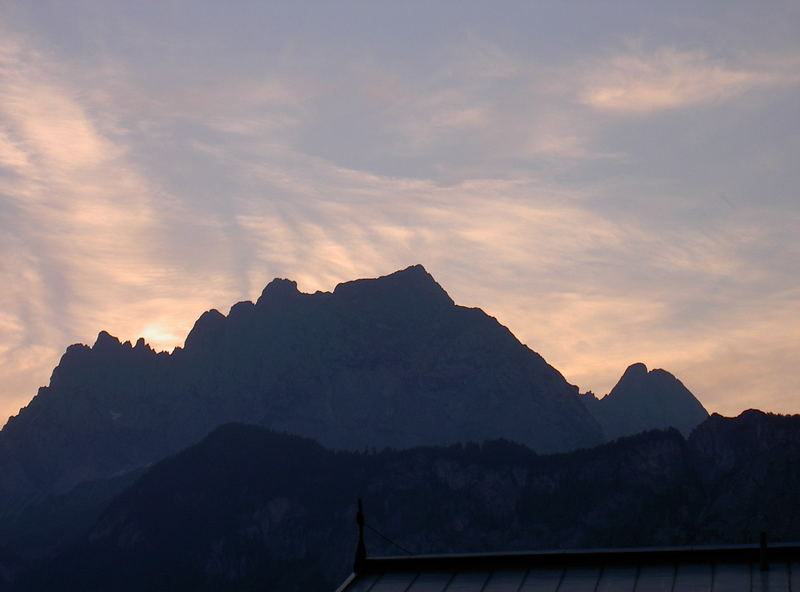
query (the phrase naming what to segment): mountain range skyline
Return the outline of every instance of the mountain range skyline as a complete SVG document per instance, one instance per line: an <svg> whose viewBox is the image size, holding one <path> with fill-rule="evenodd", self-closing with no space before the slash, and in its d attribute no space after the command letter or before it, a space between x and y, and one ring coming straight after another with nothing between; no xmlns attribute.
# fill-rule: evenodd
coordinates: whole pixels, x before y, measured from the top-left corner
<svg viewBox="0 0 800 592"><path fill-rule="evenodd" d="M419 553L710 544L797 541L800 536L800 273L800 34L800 1L707 0L701 3L573 0L304 2L246 1L1 0L0 19L0 590L333 590L351 568L357 499L369 508L368 524L388 538L369 552L387 553L389 538ZM564 570L558 587L574 583Z"/></svg>
<svg viewBox="0 0 800 592"><path fill-rule="evenodd" d="M798 413L800 328L797 322L800 248L799 170L800 13L795 2L756 3L720 0L695 4L558 2L438 3L247 3L230 8L208 0L145 4L98 0L59 3L10 0L0 3L0 329L0 419L16 413L47 380L66 345L92 342L100 330L167 351L180 344L202 311L255 297L273 276L294 278L301 291L331 290L338 283L423 263L460 303L484 308L584 390L609 393L622 369L634 361L671 370L712 410L731 416L749 407Z"/></svg>
<svg viewBox="0 0 800 592"><path fill-rule="evenodd" d="M213 308L206 311L195 321L193 329L189 331L184 339L169 350L156 348L143 337L139 336L135 339L121 339L117 336L112 335L104 329L100 330L94 343L94 347L102 342L106 342L128 348L140 349L159 353L172 355L185 349L191 338L204 323L213 323L213 317L227 318L237 306L241 307L245 304L252 304L252 301L245 300L231 306L227 315L220 313L217 309ZM643 369L644 373L648 372L646 365L639 361L634 361L626 365L627 369L623 375L617 370L618 379L614 388L609 388L607 392L597 395L590 389L584 388L580 385L576 385L579 391L588 395L584 397L585 402L590 399L610 402L614 398L610 397L620 386L626 377L635 370L637 374ZM262 293L262 298L268 294L295 294L308 296L313 294L300 291L296 281L286 278L275 278L266 285ZM417 264L377 279L381 279L418 269L424 274L430 276L422 265ZM335 293L344 284L355 283L351 281L338 284L332 292L326 292L318 290L312 295ZM612 433L625 435L636 431L627 431L623 428L611 428ZM659 368L657 368L649 373L661 373L674 378L671 374ZM67 350L78 346L89 347L83 344L72 344ZM699 409L703 409L704 417L706 412L701 404ZM372 281L362 279L355 282ZM686 391L689 397L693 398L690 392ZM604 415L601 411L598 420ZM590 410L596 408L590 405ZM444 291L445 296L452 302ZM681 388L686 389L681 384Z"/></svg>
<svg viewBox="0 0 800 592"><path fill-rule="evenodd" d="M137 470L198 440L225 422L244 422L311 438L331 449L406 448L505 438L546 454L593 447L603 442L657 428L679 428L686 436L709 415L692 393L671 373L636 364L629 366L609 396L600 400L568 383L560 372L482 309L459 306L420 264L384 276L341 283L331 292L301 293L293 280L274 279L255 302L239 301L226 316L212 308L197 319L182 348L158 353L140 339L133 345L101 331L93 345L69 345L46 386L0 430L0 514L43 494L64 493L84 482Z"/></svg>
<svg viewBox="0 0 800 592"><path fill-rule="evenodd" d="M671 372L630 363L606 398L583 392L484 310L458 305L421 264L383 276L340 283L332 292L301 293L295 281L278 278L268 283L257 300L234 303L227 315L213 308L199 316L181 348L157 353L141 338L134 344L101 331L92 345L69 345L47 385L0 432L0 589L140 589L162 573L171 589L197 589L202 581L215 588L222 577L235 590L252 578L278 581L277 589L298 590L287 579L297 561L306 566L309 581L340 580L349 560L343 546L331 554L315 551L320 540L338 539L360 490L400 522L391 527L396 536L404 525L417 525L405 534L419 550L438 550L658 544L746 540L767 521L776 538L794 537L797 523L760 508L766 487L776 502L793 497L797 482L785 473L796 460L799 417L749 410L732 419L708 413L694 395ZM640 521L619 521L619 510L636 506ZM438 517L430 525L420 517L432 511Z"/></svg>

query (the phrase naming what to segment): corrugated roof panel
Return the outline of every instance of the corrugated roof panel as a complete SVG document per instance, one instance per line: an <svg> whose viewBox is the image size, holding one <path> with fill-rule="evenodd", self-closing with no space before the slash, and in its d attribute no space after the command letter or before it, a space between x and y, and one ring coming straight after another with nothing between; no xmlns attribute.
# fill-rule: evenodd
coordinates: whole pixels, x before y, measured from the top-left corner
<svg viewBox="0 0 800 592"><path fill-rule="evenodd" d="M420 574L418 578L414 582L407 592L442 592L453 578L454 574L446 572L429 572Z"/></svg>
<svg viewBox="0 0 800 592"><path fill-rule="evenodd" d="M558 589L558 592L594 592L600 576L600 568L568 568Z"/></svg>
<svg viewBox="0 0 800 592"><path fill-rule="evenodd" d="M637 572L637 567L609 567L602 571L597 588L597 592L634 592Z"/></svg>
<svg viewBox="0 0 800 592"><path fill-rule="evenodd" d="M519 592L555 592L561 581L564 573L564 569L553 569L531 568Z"/></svg>
<svg viewBox="0 0 800 592"><path fill-rule="evenodd" d="M752 590L755 592L773 592L789 590L789 567L787 563L777 562L779 563L771 563L768 571L761 571L759 565L754 565L752 575Z"/></svg>
<svg viewBox="0 0 800 592"><path fill-rule="evenodd" d="M368 592L405 592L417 577L417 574L413 572L393 572L385 573L379 578L377 582Z"/></svg>
<svg viewBox="0 0 800 592"><path fill-rule="evenodd" d="M718 564L714 566L713 575L713 592L749 592L751 588L750 564Z"/></svg>
<svg viewBox="0 0 800 592"><path fill-rule="evenodd" d="M790 580L791 590L796 591L800 591L800 562L792 562L789 564Z"/></svg>
<svg viewBox="0 0 800 592"><path fill-rule="evenodd" d="M548 552L532 554L445 555L441 556L396 557L368 559L366 570L342 584L346 592L749 592L800 592L800 544L777 544L767 550L771 569L760 572L758 546L738 546L665 549L624 549L613 551Z"/></svg>
<svg viewBox="0 0 800 592"><path fill-rule="evenodd" d="M517 592L525 577L527 570L499 570L494 572L484 588L483 592Z"/></svg>
<svg viewBox="0 0 800 592"><path fill-rule="evenodd" d="M671 592L675 581L675 567L671 565L643 565L640 570L636 586L636 592Z"/></svg>
<svg viewBox="0 0 800 592"><path fill-rule="evenodd" d="M378 579L381 574L367 574L358 576L346 589L345 592L368 592Z"/></svg>
<svg viewBox="0 0 800 592"><path fill-rule="evenodd" d="M678 566L675 582L675 592L710 592L712 585L712 565L708 564L689 564Z"/></svg>
<svg viewBox="0 0 800 592"><path fill-rule="evenodd" d="M456 574L447 589L447 592L481 592L491 573L487 571L479 572L467 571Z"/></svg>

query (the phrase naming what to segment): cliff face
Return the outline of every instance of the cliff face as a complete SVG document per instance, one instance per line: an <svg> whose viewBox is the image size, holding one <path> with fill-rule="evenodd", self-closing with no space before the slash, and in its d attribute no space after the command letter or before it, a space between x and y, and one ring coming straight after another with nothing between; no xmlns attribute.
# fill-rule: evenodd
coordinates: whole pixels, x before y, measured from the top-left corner
<svg viewBox="0 0 800 592"><path fill-rule="evenodd" d="M652 429L674 427L686 436L699 424L708 417L707 411L692 393L676 378L670 373L661 369L648 370L644 364L637 363L628 367L623 375L609 394L599 400L591 393L582 395L580 399L603 428L606 439L610 440Z"/></svg>
<svg viewBox="0 0 800 592"><path fill-rule="evenodd" d="M782 417L750 411L739 418L710 417L687 442L676 429L643 433L592 449L542 457L522 446L505 441L377 453L333 453L307 440L242 425L224 425L199 444L156 465L112 502L84 539L41 571L40 589L139 589L150 579L168 573L178 582L174 589L269 589L283 591L333 588L349 571L355 546L355 499L364 497L367 523L414 553L427 553L684 544L755 542L761 529L767 529L773 542L800 538L797 469L800 458L800 416ZM368 529L367 548L372 554L397 554L401 551Z"/></svg>
<svg viewBox="0 0 800 592"><path fill-rule="evenodd" d="M694 431L688 440L696 465L706 469L698 474L704 489L711 501L703 509L705 536L713 537L717 532L732 531L752 540L760 529L771 533L793 533L793 540L800 540L800 430L798 426L799 416L782 416L749 409L736 418L727 418L714 414Z"/></svg>
<svg viewBox="0 0 800 592"><path fill-rule="evenodd" d="M131 346L101 331L94 346L71 345L54 371L51 381L0 433L0 490L9 504L32 493L66 491L75 484L152 463L196 441L223 422L244 421L313 438L332 448L405 447L504 437L518 441L544 453L594 445L601 441L600 427L580 403L576 389L537 354L521 344L506 328L480 310L456 306L446 293L420 265L384 277L341 284L331 293L301 294L289 279L270 282L256 303L238 302L226 316L214 310L201 315L183 347L170 354L153 352L142 340Z"/></svg>

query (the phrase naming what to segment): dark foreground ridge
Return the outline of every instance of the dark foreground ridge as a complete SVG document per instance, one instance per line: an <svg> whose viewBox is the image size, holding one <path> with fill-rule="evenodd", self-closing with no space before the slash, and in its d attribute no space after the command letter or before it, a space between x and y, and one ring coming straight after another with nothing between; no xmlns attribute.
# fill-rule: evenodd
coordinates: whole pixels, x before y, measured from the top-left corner
<svg viewBox="0 0 800 592"><path fill-rule="evenodd" d="M737 543L753 543L765 529L773 543L800 539L800 472L800 416L778 416L750 410L736 418L710 417L686 439L675 429L648 432L588 450L544 457L508 441L368 453L330 451L307 439L240 424L223 425L198 444L155 465L113 499L70 548L41 563L19 581L25 590L218 590L334 590L351 569L356 542L355 499L363 496L367 510L367 546L371 555L394 555L401 552L371 529L383 533L415 554L433 553Z"/></svg>

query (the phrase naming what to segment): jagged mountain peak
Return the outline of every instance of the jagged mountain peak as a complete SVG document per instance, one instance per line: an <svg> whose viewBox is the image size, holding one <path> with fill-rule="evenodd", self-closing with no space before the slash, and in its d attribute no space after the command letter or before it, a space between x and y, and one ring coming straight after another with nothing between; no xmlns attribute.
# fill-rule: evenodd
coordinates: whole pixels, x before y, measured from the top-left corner
<svg viewBox="0 0 800 592"><path fill-rule="evenodd" d="M122 345L118 338L109 334L106 330L100 331L92 348L93 351L99 351L118 348Z"/></svg>
<svg viewBox="0 0 800 592"><path fill-rule="evenodd" d="M607 437L613 439L656 427L676 427L686 436L697 425L708 417L708 413L694 395L671 373L662 369L648 370L644 363L638 362L629 366L609 394L599 400L586 396L581 399L603 428Z"/></svg>
<svg viewBox="0 0 800 592"><path fill-rule="evenodd" d="M648 374L648 368L644 363L640 362L636 362L628 366L620 379L619 383L629 380L638 379Z"/></svg>
<svg viewBox="0 0 800 592"><path fill-rule="evenodd" d="M642 387L646 391L670 389L688 393L688 389L671 373L663 369L658 368L649 370L644 363L636 362L627 368L617 383L607 396L613 398L621 398L641 396Z"/></svg>
<svg viewBox="0 0 800 592"><path fill-rule="evenodd" d="M384 276L372 279L359 279L338 284L334 290L334 295L343 298L358 300L369 299L384 303L391 301L398 303L407 303L417 306L425 304L437 307L454 305L453 301L442 287L422 265L417 264Z"/></svg>
<svg viewBox="0 0 800 592"><path fill-rule="evenodd" d="M203 313L195 323L192 329L185 340L185 348L190 349L199 345L207 345L212 342L224 325L226 318L222 313L215 309L211 309Z"/></svg>
<svg viewBox="0 0 800 592"><path fill-rule="evenodd" d="M134 351L138 353L143 352L155 353L151 346L147 343L144 337L140 337L136 340L135 345L128 341L123 341L104 330L99 332L94 344L90 347L82 344L75 344L70 346L66 349L65 356L72 353L77 353L81 355L88 351L95 355L99 354L102 356L114 356L121 351Z"/></svg>
<svg viewBox="0 0 800 592"><path fill-rule="evenodd" d="M278 301L282 301L288 299L301 295L301 293L298 289L296 281L284 278L275 278L267 284L256 304L257 306Z"/></svg>
<svg viewBox="0 0 800 592"><path fill-rule="evenodd" d="M402 269L382 277L392 277L415 278L425 281L431 281L436 283L432 276L422 264L414 264Z"/></svg>

